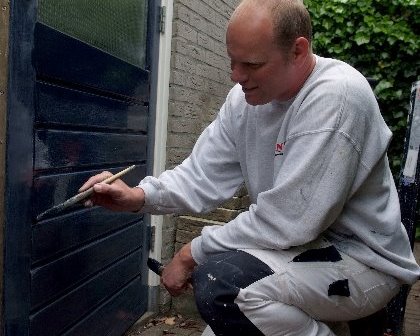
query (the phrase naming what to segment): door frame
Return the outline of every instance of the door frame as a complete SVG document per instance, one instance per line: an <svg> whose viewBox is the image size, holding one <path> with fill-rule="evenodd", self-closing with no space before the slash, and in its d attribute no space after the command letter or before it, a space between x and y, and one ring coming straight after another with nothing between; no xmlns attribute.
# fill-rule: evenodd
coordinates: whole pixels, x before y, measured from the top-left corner
<svg viewBox="0 0 420 336"><path fill-rule="evenodd" d="M159 176L166 168L167 133L169 94L171 49L172 35L173 7L174 0L161 0L161 5L165 12L164 31L160 33L158 70L154 73L158 75L156 80L159 85L156 85L156 101L155 120L154 131L153 158L149 158L153 164L153 168L150 173L154 176ZM151 227L154 233L151 239L152 248L150 250L149 256L157 260L161 260L163 216L152 215L147 217L149 218ZM160 277L154 273L149 271L148 279L149 291L149 298L148 311L155 312L159 310L159 303Z"/></svg>
<svg viewBox="0 0 420 336"><path fill-rule="evenodd" d="M33 135L35 76L35 71L32 64L32 50L34 43L34 33L37 15L37 1L10 1L9 39L8 80L7 130L5 171L4 238L5 251L4 262L4 335L27 335L29 326L30 300L30 276L29 272L31 259L31 222L27 220L31 218L33 155Z"/></svg>

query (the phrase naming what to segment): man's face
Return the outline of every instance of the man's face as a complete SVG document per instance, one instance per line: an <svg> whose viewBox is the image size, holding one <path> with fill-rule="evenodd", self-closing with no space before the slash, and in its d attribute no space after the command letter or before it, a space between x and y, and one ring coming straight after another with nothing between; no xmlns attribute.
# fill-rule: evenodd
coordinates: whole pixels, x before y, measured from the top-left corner
<svg viewBox="0 0 420 336"><path fill-rule="evenodd" d="M274 100L284 101L293 97L293 78L294 68L293 63L287 59L285 53L275 45L273 37L272 26L271 21L266 18L260 19L254 15L252 22L243 22L245 18L237 18L230 23L226 35L227 51L231 61L231 80L241 85L247 102L252 105L260 105L268 103Z"/></svg>

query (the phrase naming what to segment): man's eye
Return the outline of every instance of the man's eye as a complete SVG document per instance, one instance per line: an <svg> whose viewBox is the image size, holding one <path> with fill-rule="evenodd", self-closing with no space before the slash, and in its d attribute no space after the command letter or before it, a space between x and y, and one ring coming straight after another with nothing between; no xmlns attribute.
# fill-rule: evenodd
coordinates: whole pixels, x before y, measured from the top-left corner
<svg viewBox="0 0 420 336"><path fill-rule="evenodd" d="M257 69L261 67L263 65L260 63L247 63L247 66L252 69Z"/></svg>

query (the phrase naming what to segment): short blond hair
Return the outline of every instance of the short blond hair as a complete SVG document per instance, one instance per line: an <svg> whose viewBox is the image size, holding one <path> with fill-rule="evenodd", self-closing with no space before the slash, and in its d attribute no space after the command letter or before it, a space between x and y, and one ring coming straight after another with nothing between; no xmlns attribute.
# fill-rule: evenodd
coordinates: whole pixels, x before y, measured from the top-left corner
<svg viewBox="0 0 420 336"><path fill-rule="evenodd" d="M295 40L299 37L305 37L311 46L312 36L312 27L310 15L302 0L242 0L232 16L233 19L243 7L248 5L265 10L269 13L272 19L274 37L276 45L285 52L290 50Z"/></svg>

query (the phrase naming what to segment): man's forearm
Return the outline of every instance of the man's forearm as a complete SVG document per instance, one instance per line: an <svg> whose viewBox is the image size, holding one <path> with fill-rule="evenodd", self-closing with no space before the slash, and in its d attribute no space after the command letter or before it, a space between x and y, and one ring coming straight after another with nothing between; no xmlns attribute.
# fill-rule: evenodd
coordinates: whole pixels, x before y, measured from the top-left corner
<svg viewBox="0 0 420 336"><path fill-rule="evenodd" d="M192 256L191 249L191 243L187 243L189 244L184 245L181 249L174 257L175 258L187 269L188 269L192 270L197 264L193 258Z"/></svg>

